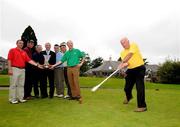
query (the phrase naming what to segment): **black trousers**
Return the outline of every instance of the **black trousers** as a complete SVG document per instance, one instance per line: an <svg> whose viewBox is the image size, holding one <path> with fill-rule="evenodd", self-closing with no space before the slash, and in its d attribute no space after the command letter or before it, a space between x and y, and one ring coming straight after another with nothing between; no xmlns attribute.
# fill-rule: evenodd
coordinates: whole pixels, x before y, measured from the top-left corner
<svg viewBox="0 0 180 127"><path fill-rule="evenodd" d="M31 97L32 88L33 80L32 76L33 74L32 68L26 67L25 70L25 76L24 89L24 96L25 100L27 97Z"/></svg>
<svg viewBox="0 0 180 127"><path fill-rule="evenodd" d="M67 93L71 98L72 96L71 89L69 83L67 73L67 67L64 67L64 76L65 82L67 89Z"/></svg>
<svg viewBox="0 0 180 127"><path fill-rule="evenodd" d="M137 96L137 104L139 108L144 107L146 107L145 96L145 88L144 81L145 71L146 69L144 65L131 69L129 69L126 71L127 75L125 79L126 81L124 90L126 94L127 100L129 101L132 97L132 91L134 84L136 84Z"/></svg>
<svg viewBox="0 0 180 127"><path fill-rule="evenodd" d="M43 82L42 84L43 81L42 70L37 68L34 68L33 71L33 84L34 94L35 96L39 96L39 83L40 85L40 91L42 91L42 86Z"/></svg>
<svg viewBox="0 0 180 127"><path fill-rule="evenodd" d="M44 69L42 75L42 79L41 94L42 99L43 97L47 97L48 96L47 89L47 79L49 82L49 89L50 87L49 92L49 96L51 99L54 95L54 88L55 90L54 83L54 71L49 69Z"/></svg>

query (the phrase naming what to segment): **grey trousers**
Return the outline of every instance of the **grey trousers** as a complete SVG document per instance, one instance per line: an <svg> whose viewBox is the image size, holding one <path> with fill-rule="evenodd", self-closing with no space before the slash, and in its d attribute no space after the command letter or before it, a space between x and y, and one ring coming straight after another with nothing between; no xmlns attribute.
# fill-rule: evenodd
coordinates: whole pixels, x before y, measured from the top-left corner
<svg viewBox="0 0 180 127"><path fill-rule="evenodd" d="M25 73L25 69L21 69L14 67L12 67L12 69L13 75L10 76L10 80L9 95L9 101L15 101L22 100L24 96L24 89Z"/></svg>
<svg viewBox="0 0 180 127"><path fill-rule="evenodd" d="M56 89L56 94L58 95L63 94L64 96L64 71L63 67L59 67L61 68L55 68L54 71L54 81Z"/></svg>

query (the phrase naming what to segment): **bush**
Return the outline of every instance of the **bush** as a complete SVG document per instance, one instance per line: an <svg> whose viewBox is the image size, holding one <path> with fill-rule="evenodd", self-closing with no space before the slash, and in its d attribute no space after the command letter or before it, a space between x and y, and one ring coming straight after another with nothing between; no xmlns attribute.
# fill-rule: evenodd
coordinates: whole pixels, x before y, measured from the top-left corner
<svg viewBox="0 0 180 127"><path fill-rule="evenodd" d="M1 73L0 71L0 74L5 75L9 74L8 73L8 69L4 69Z"/></svg>
<svg viewBox="0 0 180 127"><path fill-rule="evenodd" d="M162 64L158 70L157 74L159 77L161 83L169 83L176 84L180 83L180 61L171 61L170 60L166 61L166 62Z"/></svg>

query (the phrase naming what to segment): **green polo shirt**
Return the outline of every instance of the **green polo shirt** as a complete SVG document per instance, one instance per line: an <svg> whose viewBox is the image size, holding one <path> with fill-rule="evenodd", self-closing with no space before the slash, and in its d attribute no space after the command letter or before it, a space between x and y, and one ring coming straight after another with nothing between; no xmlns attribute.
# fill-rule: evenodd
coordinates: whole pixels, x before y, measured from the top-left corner
<svg viewBox="0 0 180 127"><path fill-rule="evenodd" d="M75 48L72 49L67 51L62 58L61 61L63 64L66 60L67 62L67 66L71 67L74 66L78 65L80 62L80 58L82 58L86 55L78 49L73 49Z"/></svg>

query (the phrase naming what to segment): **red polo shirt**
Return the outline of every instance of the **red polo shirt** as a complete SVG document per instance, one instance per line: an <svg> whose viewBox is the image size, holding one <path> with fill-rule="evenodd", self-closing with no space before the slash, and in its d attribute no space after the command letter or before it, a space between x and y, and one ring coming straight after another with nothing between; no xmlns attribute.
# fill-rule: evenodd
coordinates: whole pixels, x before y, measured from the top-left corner
<svg viewBox="0 0 180 127"><path fill-rule="evenodd" d="M21 49L16 48L12 48L12 50L11 48L8 54L8 60L12 61L11 62L11 66L14 67L25 68L25 63L30 61L32 59L30 59L25 51Z"/></svg>

